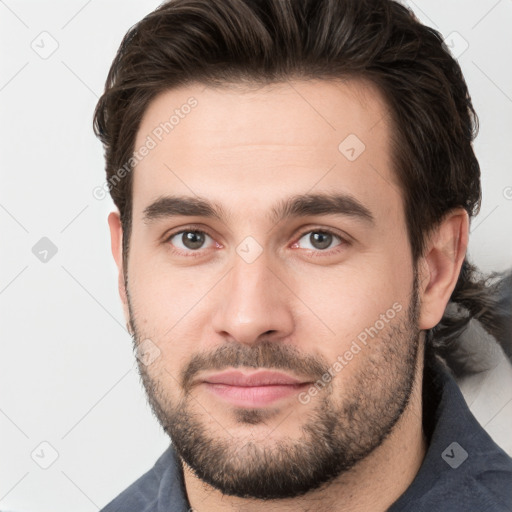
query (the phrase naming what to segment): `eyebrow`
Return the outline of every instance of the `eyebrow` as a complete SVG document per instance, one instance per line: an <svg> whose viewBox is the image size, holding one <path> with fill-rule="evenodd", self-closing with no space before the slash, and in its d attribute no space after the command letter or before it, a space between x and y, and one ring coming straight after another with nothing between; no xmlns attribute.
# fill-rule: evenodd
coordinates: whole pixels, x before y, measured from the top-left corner
<svg viewBox="0 0 512 512"><path fill-rule="evenodd" d="M342 193L331 193L327 194L306 194L293 196L280 201L270 211L269 219L273 224L288 218L324 215L339 215L356 218L370 225L375 224L375 218L369 209L351 195ZM177 216L193 216L216 219L221 221L226 218L226 212L220 204L197 197L181 196L162 196L144 209L143 219L146 224L159 219Z"/></svg>
<svg viewBox="0 0 512 512"><path fill-rule="evenodd" d="M144 209L143 216L144 223L150 223L155 220L177 216L195 216L209 218L214 218L220 220L225 216L223 209L220 205L197 197L179 196L162 196Z"/></svg>
<svg viewBox="0 0 512 512"><path fill-rule="evenodd" d="M373 225L375 221L374 217L370 210L354 197L348 194L340 193L330 193L328 194L306 194L294 196L281 201L272 209L270 218L272 222L278 222L284 219L292 217L301 217L321 215L339 215L351 217L362 220L367 223Z"/></svg>

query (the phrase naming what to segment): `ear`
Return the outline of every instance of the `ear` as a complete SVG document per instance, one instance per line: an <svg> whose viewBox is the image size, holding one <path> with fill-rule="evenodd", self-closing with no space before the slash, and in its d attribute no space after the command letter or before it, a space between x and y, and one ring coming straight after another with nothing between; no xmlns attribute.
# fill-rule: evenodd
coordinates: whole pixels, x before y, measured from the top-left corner
<svg viewBox="0 0 512 512"><path fill-rule="evenodd" d="M423 330L429 329L438 324L442 317L448 302L457 282L462 264L464 260L468 243L469 219L467 212L460 207L449 212L430 236L424 255L420 260L419 271L419 291L421 303L419 328Z"/></svg>
<svg viewBox="0 0 512 512"><path fill-rule="evenodd" d="M125 318L129 326L129 317L127 295L124 279L123 256L123 232L119 212L111 212L108 217L108 222L110 230L111 240L111 249L118 271L118 285L119 293L123 306Z"/></svg>

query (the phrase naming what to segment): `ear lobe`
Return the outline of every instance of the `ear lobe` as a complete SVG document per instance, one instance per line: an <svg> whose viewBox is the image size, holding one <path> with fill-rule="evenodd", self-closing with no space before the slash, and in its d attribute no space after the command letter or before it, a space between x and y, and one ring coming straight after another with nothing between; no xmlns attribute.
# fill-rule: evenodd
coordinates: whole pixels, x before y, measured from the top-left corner
<svg viewBox="0 0 512 512"><path fill-rule="evenodd" d="M429 329L438 324L442 317L448 302L457 282L468 244L469 218L467 212L461 208L450 211L430 236L425 255L420 259L419 272L419 292L421 304L419 324L419 328L423 330Z"/></svg>
<svg viewBox="0 0 512 512"><path fill-rule="evenodd" d="M119 293L125 309L125 315L126 317L127 299L124 279L123 256L123 235L122 226L119 213L117 212L111 212L108 217L108 222L110 230L111 240L111 249L118 271L118 285Z"/></svg>

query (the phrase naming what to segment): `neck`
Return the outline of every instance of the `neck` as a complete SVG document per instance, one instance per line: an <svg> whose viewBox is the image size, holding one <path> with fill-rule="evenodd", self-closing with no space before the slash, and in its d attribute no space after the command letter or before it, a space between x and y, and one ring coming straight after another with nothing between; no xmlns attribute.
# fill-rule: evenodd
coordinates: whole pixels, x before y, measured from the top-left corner
<svg viewBox="0 0 512 512"><path fill-rule="evenodd" d="M227 496L198 479L189 467L184 463L184 480L190 505L195 512L239 511L250 512L266 511L295 512L317 510L328 512L361 512L371 510L375 512L384 512L401 496L413 481L423 461L427 448L427 444L422 425L423 344L420 343L417 369L411 397L407 407L390 434L378 448L348 471L329 484L317 490L312 491L301 497L289 499L264 501Z"/></svg>

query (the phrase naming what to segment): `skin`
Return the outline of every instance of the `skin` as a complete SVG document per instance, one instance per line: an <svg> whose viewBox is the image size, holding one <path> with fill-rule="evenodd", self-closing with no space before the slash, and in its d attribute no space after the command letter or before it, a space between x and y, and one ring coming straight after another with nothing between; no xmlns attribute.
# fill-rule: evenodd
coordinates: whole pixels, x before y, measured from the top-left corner
<svg viewBox="0 0 512 512"><path fill-rule="evenodd" d="M272 453L285 441L302 441L302 428L327 399L338 408L353 401L359 378L376 362L383 363L387 345L398 341L392 329L405 320L411 304L414 270L406 228L401 191L392 168L390 153L391 128L385 102L377 89L360 81L299 81L260 88L225 87L215 89L196 84L162 93L148 106L139 128L135 147L139 148L154 129L192 96L199 103L135 168L133 176L133 221L127 270L123 268L121 223L117 211L109 215L113 255L119 270L119 291L137 344L148 338L159 351L157 359L147 366L139 364L153 409L160 407L161 423L183 399L213 441L227 442L240 451L251 441ZM406 334L396 344L402 352L415 343L419 344L407 404L388 436L367 455L326 485L297 497L266 501L227 495L205 482L185 463L184 476L188 498L194 510L275 510L384 511L406 490L416 475L427 449L422 429L421 385L424 330L438 324L456 283L468 242L468 216L463 209L452 210L432 233L423 256L418 262L418 308L415 326L407 325ZM196 354L210 354L226 344L252 349L264 340L332 365L362 331L375 323L396 302L403 310L334 377L329 387L303 405L294 395L262 409L250 419L199 384L187 396L182 386L181 374ZM296 194L346 192L369 208L375 220L373 225L352 217L326 214L275 221L268 220L269 211L280 201ZM144 222L144 209L165 194L204 198L222 205L223 219L177 216ZM207 244L193 256L169 234L192 226L208 233ZM375 386L367 386L362 396L385 396L384 386L397 380L398 356L376 376ZM328 228L350 243L335 238L329 253L311 246L302 234ZM366 148L356 160L350 162L337 147L350 134L356 134ZM235 249L250 235L261 247L261 254L249 264ZM376 424L383 419L376 415L370 423Z"/></svg>

